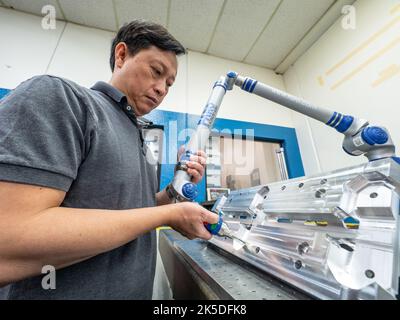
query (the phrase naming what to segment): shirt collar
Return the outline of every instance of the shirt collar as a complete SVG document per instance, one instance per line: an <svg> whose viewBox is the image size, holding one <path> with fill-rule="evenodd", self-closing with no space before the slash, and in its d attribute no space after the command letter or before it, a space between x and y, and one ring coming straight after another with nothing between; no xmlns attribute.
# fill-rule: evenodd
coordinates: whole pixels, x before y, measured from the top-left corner
<svg viewBox="0 0 400 320"><path fill-rule="evenodd" d="M119 90L108 83L102 81L98 81L91 89L92 89L103 93L119 104L122 105L126 105L127 103L127 99L125 95Z"/></svg>
<svg viewBox="0 0 400 320"><path fill-rule="evenodd" d="M126 97L122 92L108 83L101 81L99 81L90 89L95 90L101 92L109 97L116 102L119 106L134 124L137 125L137 118L132 107L129 105Z"/></svg>

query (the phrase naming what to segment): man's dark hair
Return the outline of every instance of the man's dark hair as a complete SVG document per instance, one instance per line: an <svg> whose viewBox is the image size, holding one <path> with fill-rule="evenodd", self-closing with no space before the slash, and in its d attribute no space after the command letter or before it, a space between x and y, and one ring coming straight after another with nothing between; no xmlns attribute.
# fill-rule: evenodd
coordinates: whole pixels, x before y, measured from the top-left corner
<svg viewBox="0 0 400 320"><path fill-rule="evenodd" d="M147 49L151 46L155 46L162 50L174 52L177 55L185 54L186 51L182 44L173 37L167 30L167 29L160 25L149 21L139 20L136 20L124 25L119 29L115 38L113 39L111 48L110 63L111 70L114 71L115 57L115 48L118 43L122 42L126 43L130 55L134 55L143 49Z"/></svg>

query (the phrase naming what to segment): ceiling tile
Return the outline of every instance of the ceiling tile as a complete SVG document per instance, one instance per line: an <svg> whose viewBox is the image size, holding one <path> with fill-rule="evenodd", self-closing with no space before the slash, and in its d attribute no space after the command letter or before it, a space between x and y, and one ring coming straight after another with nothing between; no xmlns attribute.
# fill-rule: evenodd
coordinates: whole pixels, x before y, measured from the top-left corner
<svg viewBox="0 0 400 320"><path fill-rule="evenodd" d="M58 5L56 0L37 0L33 1L29 0L2 0L2 1L6 7L11 7L17 10L34 14L40 16L45 16L45 14L42 14L42 8L47 5L53 5L56 10L56 18L59 19L64 20L64 17L60 8Z"/></svg>
<svg viewBox="0 0 400 320"><path fill-rule="evenodd" d="M280 1L281 0L249 0L245 1L237 0L228 0L225 7L219 22L211 45L208 52L213 55L241 61L247 54L261 32L266 25Z"/></svg>
<svg viewBox="0 0 400 320"><path fill-rule="evenodd" d="M117 18L120 26L133 20L138 19L143 19L152 21L160 24L166 26L167 22L168 4L169 0L145 0L147 1L139 0L114 0L116 6Z"/></svg>
<svg viewBox="0 0 400 320"><path fill-rule="evenodd" d="M205 52L211 39L213 31L217 22L218 17L224 1L222 0L171 0L171 4L168 28L171 33L186 47L196 51Z"/></svg>
<svg viewBox="0 0 400 320"><path fill-rule="evenodd" d="M204 52L227 59L239 61L274 69L281 65L280 70L284 69L294 59L300 54L308 49L319 35L319 30L326 29L334 18L329 18L322 28L318 23L329 7L333 9L332 3L352 2L352 0L218 0L34 0L0 0L0 4L40 16L44 16L41 12L43 6L49 4L55 6L58 19L64 20L92 27L115 31L120 26L135 19L145 19L164 25L187 48L194 51Z"/></svg>
<svg viewBox="0 0 400 320"><path fill-rule="evenodd" d="M281 63L307 32L321 17L335 0L295 0L284 0L269 24L249 54L245 59L245 62L274 69Z"/></svg>
<svg viewBox="0 0 400 320"><path fill-rule="evenodd" d="M71 22L83 25L109 30L116 31L117 25L115 19L115 17L112 0L86 0L82 1L72 0L59 0L61 6L64 14L67 20Z"/></svg>

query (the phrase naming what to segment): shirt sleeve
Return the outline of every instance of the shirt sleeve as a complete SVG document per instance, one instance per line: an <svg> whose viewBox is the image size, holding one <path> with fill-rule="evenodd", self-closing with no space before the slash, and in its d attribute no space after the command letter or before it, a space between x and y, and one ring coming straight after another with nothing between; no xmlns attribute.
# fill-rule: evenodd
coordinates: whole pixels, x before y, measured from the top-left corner
<svg viewBox="0 0 400 320"><path fill-rule="evenodd" d="M38 76L24 82L15 89L0 102L0 180L4 181L43 186L58 189L64 191L68 191L77 174L80 165L83 159L85 150L85 139L87 123L87 110L77 94L66 82L59 78L48 76Z"/></svg>

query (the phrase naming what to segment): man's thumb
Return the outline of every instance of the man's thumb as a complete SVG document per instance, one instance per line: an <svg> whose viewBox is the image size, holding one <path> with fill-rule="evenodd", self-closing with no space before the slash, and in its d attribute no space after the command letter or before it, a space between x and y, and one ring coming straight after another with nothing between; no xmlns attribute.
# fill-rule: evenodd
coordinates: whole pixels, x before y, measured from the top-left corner
<svg viewBox="0 0 400 320"><path fill-rule="evenodd" d="M218 223L219 219L219 215L210 211L207 210L207 214L205 216L206 221L204 221L210 224L214 224Z"/></svg>

